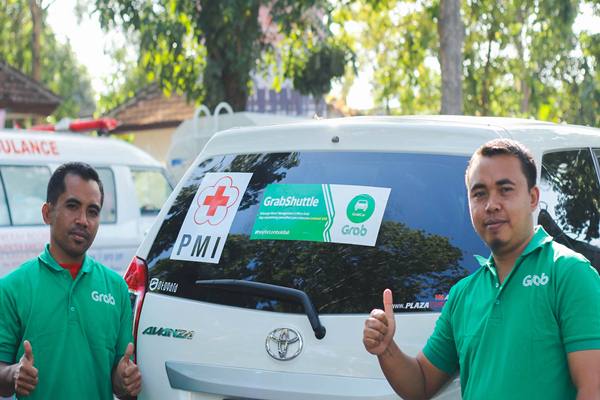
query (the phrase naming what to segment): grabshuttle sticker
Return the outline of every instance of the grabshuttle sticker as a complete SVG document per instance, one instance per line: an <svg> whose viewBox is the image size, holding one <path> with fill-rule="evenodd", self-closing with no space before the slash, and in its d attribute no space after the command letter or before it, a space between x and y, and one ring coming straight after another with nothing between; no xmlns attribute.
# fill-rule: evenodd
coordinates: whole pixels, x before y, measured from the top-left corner
<svg viewBox="0 0 600 400"><path fill-rule="evenodd" d="M173 248L170 258L174 260L182 260L213 263L218 263L234 218L252 175L252 173L207 173L199 186L193 201L189 208Z"/></svg>
<svg viewBox="0 0 600 400"><path fill-rule="evenodd" d="M374 246L375 244L390 192L390 188L345 185L289 184L271 184L266 187L250 239L291 240L299 240L356 244Z"/></svg>

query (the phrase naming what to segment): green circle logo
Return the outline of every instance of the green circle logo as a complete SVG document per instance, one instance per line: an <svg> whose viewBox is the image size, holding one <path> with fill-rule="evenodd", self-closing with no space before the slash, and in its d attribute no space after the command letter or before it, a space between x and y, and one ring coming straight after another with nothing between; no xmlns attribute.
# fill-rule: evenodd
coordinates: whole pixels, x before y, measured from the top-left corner
<svg viewBox="0 0 600 400"><path fill-rule="evenodd" d="M354 223L362 223L368 220L372 215L374 211L375 207L375 200L370 195L366 194L360 194L352 199L349 203L347 207L347 216L350 221Z"/></svg>

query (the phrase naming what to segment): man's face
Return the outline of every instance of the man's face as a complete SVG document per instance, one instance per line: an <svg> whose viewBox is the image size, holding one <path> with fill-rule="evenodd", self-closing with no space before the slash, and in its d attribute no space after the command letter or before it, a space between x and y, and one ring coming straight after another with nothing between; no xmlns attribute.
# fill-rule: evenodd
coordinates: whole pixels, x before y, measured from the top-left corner
<svg viewBox="0 0 600 400"><path fill-rule="evenodd" d="M527 180L523 172L518 158L510 155L497 155L492 157L478 156L473 162L467 176L469 203L472 222L475 229L484 242L488 245L494 254L498 255L518 250L522 251L533 232L533 222L532 213L537 206L539 198L539 189L535 187L528 189Z"/></svg>
<svg viewBox="0 0 600 400"><path fill-rule="evenodd" d="M65 175L65 192L60 195L55 204L44 203L42 210L45 223L51 225L51 252L58 262L69 263L81 262L86 251L92 244L98 229L100 217L101 203L101 194L98 184L93 180L87 181L76 175L69 174Z"/></svg>

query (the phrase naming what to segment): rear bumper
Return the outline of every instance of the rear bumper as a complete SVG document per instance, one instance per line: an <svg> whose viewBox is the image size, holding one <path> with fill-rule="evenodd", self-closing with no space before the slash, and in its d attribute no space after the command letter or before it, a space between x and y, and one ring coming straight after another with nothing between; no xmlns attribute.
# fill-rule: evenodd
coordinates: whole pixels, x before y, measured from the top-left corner
<svg viewBox="0 0 600 400"><path fill-rule="evenodd" d="M165 365L170 385L174 389L211 394L226 397L271 400L303 400L311 398L326 400L359 399L379 400L388 399L398 399L385 379L353 378L353 377L272 371L230 367L197 363L167 361Z"/></svg>

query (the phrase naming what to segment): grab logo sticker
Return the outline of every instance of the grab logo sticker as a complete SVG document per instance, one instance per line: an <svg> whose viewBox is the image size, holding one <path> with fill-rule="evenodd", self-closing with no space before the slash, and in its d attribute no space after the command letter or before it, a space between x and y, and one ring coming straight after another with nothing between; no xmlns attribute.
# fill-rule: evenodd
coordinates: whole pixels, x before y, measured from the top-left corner
<svg viewBox="0 0 600 400"><path fill-rule="evenodd" d="M207 173L198 188L196 194L178 234L170 258L174 260L181 260L214 263L218 263L232 224L244 194L252 176L252 173Z"/></svg>

